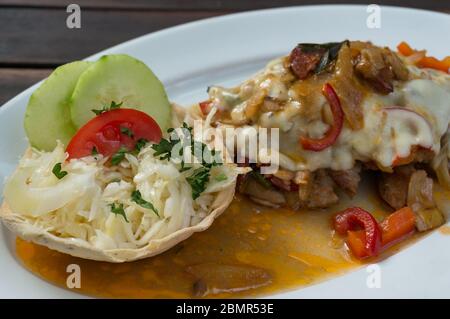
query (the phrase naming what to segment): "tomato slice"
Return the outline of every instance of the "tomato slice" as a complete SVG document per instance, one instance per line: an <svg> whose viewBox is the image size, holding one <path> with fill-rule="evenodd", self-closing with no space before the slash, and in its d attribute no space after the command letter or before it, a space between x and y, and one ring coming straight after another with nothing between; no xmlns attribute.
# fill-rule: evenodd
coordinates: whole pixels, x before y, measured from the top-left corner
<svg viewBox="0 0 450 319"><path fill-rule="evenodd" d="M78 131L69 143L66 150L69 155L69 159L74 158L79 158L91 155L95 149L99 154L106 156L114 155L122 146L130 151L134 149L136 142L140 139L145 139L152 142L159 142L162 137L162 133L160 128L153 118L143 112L132 109L115 109L103 113L93 118L82 127Z"/></svg>

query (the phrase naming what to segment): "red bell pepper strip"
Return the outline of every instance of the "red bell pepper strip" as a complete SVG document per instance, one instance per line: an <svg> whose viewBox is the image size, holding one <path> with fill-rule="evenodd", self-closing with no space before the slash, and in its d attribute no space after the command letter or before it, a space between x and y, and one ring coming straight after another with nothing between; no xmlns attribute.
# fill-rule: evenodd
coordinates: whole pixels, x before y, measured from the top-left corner
<svg viewBox="0 0 450 319"><path fill-rule="evenodd" d="M345 210L335 216L334 223L334 227L337 233L343 235L350 235L347 239L347 243L350 249L354 252L356 257L361 258L369 257L377 255L381 246L381 230L375 218L368 212L358 207L353 207ZM363 246L355 240L361 238L358 236L353 236L355 232L350 232L359 230L360 228L364 231L364 235ZM358 249L351 247L358 247ZM365 249L360 248L361 246Z"/></svg>
<svg viewBox="0 0 450 319"><path fill-rule="evenodd" d="M450 60L448 56L441 60L439 60L433 57L424 55L427 52L424 52L422 57L417 61L415 63L418 67L423 68L430 68L442 71L450 74ZM420 52L411 48L406 42L402 42L397 46L398 52L407 57Z"/></svg>
<svg viewBox="0 0 450 319"><path fill-rule="evenodd" d="M415 231L415 227L416 217L414 213L411 208L406 206L398 210L387 217L380 223L380 227L382 232L382 243L383 249L402 240L406 236L410 234Z"/></svg>
<svg viewBox="0 0 450 319"><path fill-rule="evenodd" d="M302 136L300 139L300 143L303 149L313 151L320 151L334 144L338 137L342 129L343 123L344 115L339 98L331 84L328 83L323 86L322 92L324 96L325 96L330 106L333 117L333 123L329 130L325 134L322 138L318 139L314 139Z"/></svg>
<svg viewBox="0 0 450 319"><path fill-rule="evenodd" d="M417 66L421 68L430 68L442 71L448 73L450 72L449 70L449 66L447 65L445 61L441 61L433 57L424 56L422 59L417 62Z"/></svg>
<svg viewBox="0 0 450 319"><path fill-rule="evenodd" d="M403 41L397 45L397 50L404 56L409 56L416 52L412 49L409 45L409 44Z"/></svg>
<svg viewBox="0 0 450 319"><path fill-rule="evenodd" d="M368 219L370 224L374 219L371 214L359 208L351 208L335 216L335 228L336 232L342 235L347 235L346 243L355 257L361 259L374 256L383 250L402 240L406 237L412 234L415 230L415 224L416 216L410 207L404 207L393 213L387 217L379 224L377 223L378 228L381 233L381 241L375 254L371 254L367 247L367 230L362 226L363 230L353 230L355 225L351 218L347 215L349 210L354 214L360 214L363 218ZM371 216L366 216L367 213Z"/></svg>
<svg viewBox="0 0 450 319"><path fill-rule="evenodd" d="M365 233L362 229L357 231L349 231L348 230L346 244L347 242L348 247L356 258L361 259L365 258L369 256L365 247L366 239Z"/></svg>
<svg viewBox="0 0 450 319"><path fill-rule="evenodd" d="M201 111L203 115L207 115L209 112L211 108L211 101L207 100L206 101L200 102L199 105Z"/></svg>

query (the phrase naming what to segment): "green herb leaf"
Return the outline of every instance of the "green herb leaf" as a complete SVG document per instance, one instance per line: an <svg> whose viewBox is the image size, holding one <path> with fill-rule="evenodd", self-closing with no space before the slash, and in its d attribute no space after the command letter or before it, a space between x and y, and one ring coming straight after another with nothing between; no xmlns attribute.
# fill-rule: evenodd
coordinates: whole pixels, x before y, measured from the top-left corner
<svg viewBox="0 0 450 319"><path fill-rule="evenodd" d="M228 179L228 177L223 173L220 174L215 177L215 180L221 182L219 181L224 181Z"/></svg>
<svg viewBox="0 0 450 319"><path fill-rule="evenodd" d="M124 102L117 103L114 101L112 101L110 105L110 110L116 109L121 107L123 103Z"/></svg>
<svg viewBox="0 0 450 319"><path fill-rule="evenodd" d="M179 143L183 143L184 138L190 141L191 154L195 156L199 154L201 158L197 158L202 160L202 166L210 168L214 166L223 165L220 161L219 153L215 152L215 150L207 151L209 150L206 144L194 140L192 133L193 128L188 126L185 122L182 124L182 128L188 130L189 136L182 137L177 134L173 134L167 139L162 138L160 142L152 145L152 149L155 151L154 156L160 156L160 160L170 159L172 151L175 145ZM184 165L186 164L181 160L181 172L187 170ZM176 130L173 127L166 131L170 134ZM179 156L182 156L185 149L181 148ZM205 161L207 157L208 161Z"/></svg>
<svg viewBox="0 0 450 319"><path fill-rule="evenodd" d="M94 156L98 155L98 151L96 147L94 146L91 151L91 155Z"/></svg>
<svg viewBox="0 0 450 319"><path fill-rule="evenodd" d="M97 116L103 113L104 112L106 111L103 109L92 109L91 111L97 115Z"/></svg>
<svg viewBox="0 0 450 319"><path fill-rule="evenodd" d="M187 166L185 166L185 164L182 160L181 165L181 169L180 167L179 172L182 172L187 171L193 167Z"/></svg>
<svg viewBox="0 0 450 319"><path fill-rule="evenodd" d="M272 184L259 172L255 170L251 170L253 171L249 172L250 176L251 176L260 184L266 188L272 188Z"/></svg>
<svg viewBox="0 0 450 319"><path fill-rule="evenodd" d="M140 152L142 148L144 148L149 141L148 140L144 138L139 138L141 139L138 139L135 145L135 149L138 153Z"/></svg>
<svg viewBox="0 0 450 319"><path fill-rule="evenodd" d="M125 135L131 138L135 137L134 136L133 132L130 129L126 127L120 127L120 132Z"/></svg>
<svg viewBox="0 0 450 319"><path fill-rule="evenodd" d="M116 204L118 203L114 203L109 205L112 213L116 215L120 215L123 216L123 217L128 224L129 220L127 218L126 214L124 210L124 206L122 203Z"/></svg>
<svg viewBox="0 0 450 319"><path fill-rule="evenodd" d="M56 163L53 168L52 171L53 174L59 179L61 179L69 173L67 171L63 171L61 170L62 166L62 163Z"/></svg>
<svg viewBox="0 0 450 319"><path fill-rule="evenodd" d="M92 109L91 111L95 113L97 115L99 115L105 112L115 109L120 108L123 103L124 102L116 103L115 101L111 101L110 105L105 105L100 109Z"/></svg>
<svg viewBox="0 0 450 319"><path fill-rule="evenodd" d="M126 148L122 147L113 155L112 154L111 161L112 165L116 165L120 164L120 162L125 158L125 154L129 151Z"/></svg>
<svg viewBox="0 0 450 319"><path fill-rule="evenodd" d="M153 204L143 199L141 194L139 190L136 190L132 192L131 196L131 200L136 203L140 206L144 208L152 210L159 218L159 214L158 211L153 205Z"/></svg>
<svg viewBox="0 0 450 319"><path fill-rule="evenodd" d="M186 138L189 142L192 155L196 156L200 155L200 158L202 167L195 169L191 175L186 178L192 189L192 195L193 199L197 199L205 189L210 177L210 171L212 167L222 165L219 153L214 150L210 150L206 144L194 140L192 132L193 128L189 127L187 123L183 123L181 128L187 130L188 136L184 133L183 137L176 133L174 128L171 128L167 131L170 135L169 139L163 139L157 144L152 144L151 148L155 151L154 154L155 157L159 156L159 160L169 160L172 154L173 148L179 143L184 144ZM179 172L187 171L193 167L186 166L183 160L181 160ZM182 147L178 155L183 156L184 147Z"/></svg>
<svg viewBox="0 0 450 319"><path fill-rule="evenodd" d="M210 169L205 167L201 167L199 168L194 170L194 171L191 176L185 178L190 185L192 190L192 197L194 200L199 197L202 192L206 189L206 186L209 181L210 173Z"/></svg>
<svg viewBox="0 0 450 319"><path fill-rule="evenodd" d="M158 144L152 144L151 148L155 151L154 155L155 157L160 156L161 161L166 159L169 160L171 155L171 152L173 148L179 141L177 140L176 142L170 138L169 140L162 138Z"/></svg>

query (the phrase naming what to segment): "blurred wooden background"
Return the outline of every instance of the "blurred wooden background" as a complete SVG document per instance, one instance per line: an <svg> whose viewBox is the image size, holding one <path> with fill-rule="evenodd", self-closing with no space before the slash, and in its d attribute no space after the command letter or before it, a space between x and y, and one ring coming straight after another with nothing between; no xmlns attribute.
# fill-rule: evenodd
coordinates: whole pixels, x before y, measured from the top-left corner
<svg viewBox="0 0 450 319"><path fill-rule="evenodd" d="M450 0L386 0L374 1L336 0L332 1L316 0L208 0L46 0L0 0L0 106L5 102L30 85L45 77L58 65L74 60L83 58L103 49L144 34L190 21L242 11L283 6L340 3L367 4L372 3L419 8L450 13ZM81 29L67 29L66 24L67 13L66 8L69 3L77 3L81 8Z"/></svg>

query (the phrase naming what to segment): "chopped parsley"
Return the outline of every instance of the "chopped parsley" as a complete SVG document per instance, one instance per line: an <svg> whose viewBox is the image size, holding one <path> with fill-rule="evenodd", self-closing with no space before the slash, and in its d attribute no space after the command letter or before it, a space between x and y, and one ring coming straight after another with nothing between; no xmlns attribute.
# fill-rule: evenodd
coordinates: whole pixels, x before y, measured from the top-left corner
<svg viewBox="0 0 450 319"><path fill-rule="evenodd" d="M60 162L55 164L52 170L52 173L59 179L61 179L67 175L69 173L66 171L62 171L62 162L61 164Z"/></svg>
<svg viewBox="0 0 450 319"><path fill-rule="evenodd" d="M180 167L179 172L189 171L188 170L192 168L189 166L185 166L185 164L183 160L181 163L181 169Z"/></svg>
<svg viewBox="0 0 450 319"><path fill-rule="evenodd" d="M193 174L185 178L190 185L192 190L192 197L194 200L198 198L202 192L206 189L206 186L209 181L210 173L210 168L205 167L201 167L194 170Z"/></svg>
<svg viewBox="0 0 450 319"><path fill-rule="evenodd" d="M148 140L144 138L141 138L137 140L135 146L135 151L137 151L139 153L144 146L145 148L145 145L149 142Z"/></svg>
<svg viewBox="0 0 450 319"><path fill-rule="evenodd" d="M217 156L220 154L214 150L210 150L206 144L198 141L195 141L192 135L192 127L190 127L184 122L182 128L187 135L181 136L176 133L174 128L169 128L166 132L170 134L169 139L162 138L158 144L153 144L152 148L155 152L153 155L161 160L170 160L172 155L178 155L183 157L184 147L181 147L178 154L172 154L176 145L181 142L182 136L189 144L192 155L196 156L201 163L202 166L194 170L191 175L187 176L186 180L192 188L192 198L195 199L199 197L202 192L206 189L211 173L211 167L222 165L221 158ZM184 172L189 170L193 167L186 166L185 160L181 160L179 172ZM225 180L227 177L223 174L216 177L216 180Z"/></svg>
<svg viewBox="0 0 450 319"><path fill-rule="evenodd" d="M127 223L129 222L127 218L126 214L124 210L124 205L121 203L113 203L109 205L112 213L116 215L120 215L123 216L123 217Z"/></svg>
<svg viewBox="0 0 450 319"><path fill-rule="evenodd" d="M176 133L175 128L169 128L166 132L170 134L169 139L162 138L158 144L153 144L151 148L155 151L154 156L159 156L159 160L169 160L172 154L173 149L176 145L180 143L185 139L192 141L192 127L190 127L184 122L182 128L186 133L186 131L190 134L184 138ZM183 147L181 147L179 151L179 156L183 156ZM184 163L182 160L182 168L184 167Z"/></svg>
<svg viewBox="0 0 450 319"><path fill-rule="evenodd" d="M172 139L172 137L169 137L169 140L162 138L158 144L152 144L151 148L155 151L154 155L156 158L158 155L160 160L169 160L171 155L171 152L173 148L179 141L179 139Z"/></svg>
<svg viewBox="0 0 450 319"><path fill-rule="evenodd" d="M131 138L135 137L134 136L134 133L131 131L132 130L126 127L120 127L120 132L125 135Z"/></svg>
<svg viewBox="0 0 450 319"><path fill-rule="evenodd" d="M272 188L272 185L259 171L253 170L250 173L249 171L249 175L253 177L258 183L266 188Z"/></svg>
<svg viewBox="0 0 450 319"><path fill-rule="evenodd" d="M131 200L140 206L144 208L152 210L159 218L159 214L158 211L153 205L153 204L143 199L141 194L139 190L134 190L131 195Z"/></svg>
<svg viewBox="0 0 450 319"><path fill-rule="evenodd" d="M114 165L118 165L125 157L125 155L128 151L126 148L122 147L113 155L112 155L111 159L111 163Z"/></svg>
<svg viewBox="0 0 450 319"><path fill-rule="evenodd" d="M162 138L159 143L152 144L151 148L155 151L153 155L161 160L170 160L172 155L178 155L182 157L184 152L184 147L181 147L178 154L172 154L175 146L179 143L184 146L186 141L190 147L191 154L197 157L198 160L201 160L202 167L195 169L192 174L186 177L187 182L191 185L193 199L197 199L204 190L205 190L210 178L210 171L212 167L222 165L221 160L218 156L220 154L213 150L210 151L207 145L199 141L194 140L192 132L193 128L188 126L185 122L182 126L183 131L189 133L182 136L176 133L174 128L171 128L166 132L170 134L169 139ZM179 172L187 171L193 167L186 166L184 160L181 160ZM198 158L199 154L201 158Z"/></svg>
<svg viewBox="0 0 450 319"><path fill-rule="evenodd" d="M93 148L92 146L91 155L94 156L98 155L98 151L96 147L94 146Z"/></svg>
<svg viewBox="0 0 450 319"><path fill-rule="evenodd" d="M170 135L169 139L162 138L158 144L154 144L150 147L155 151L154 156L159 156L159 160L169 160L172 154L173 149L178 143L182 143L182 146L184 146L184 141L186 140L190 144L191 154L196 156L200 153L201 164L202 166L210 168L213 166L217 166L222 164L217 156L220 155L214 151L216 150L207 151L209 150L206 144L201 142L193 140L192 132L193 128L188 126L186 123L183 123L182 128L186 132L188 132L189 136L181 136L177 134L173 128L171 128L167 131ZM180 172L190 169L190 167L186 167L184 162L182 159ZM174 154L176 155L183 156L184 148L185 147L180 147L179 154ZM205 160L207 157L208 161Z"/></svg>
<svg viewBox="0 0 450 319"><path fill-rule="evenodd" d="M141 138L137 140L135 145L134 150L130 151L126 147L122 146L111 158L111 162L113 165L117 165L121 163L121 161L125 158L125 154L127 153L131 153L132 154L137 155L140 151L148 142L145 138Z"/></svg>
<svg viewBox="0 0 450 319"><path fill-rule="evenodd" d="M223 181L227 180L227 176L223 173L220 174L215 177L215 180L221 182L219 181Z"/></svg>
<svg viewBox="0 0 450 319"><path fill-rule="evenodd" d="M122 106L123 102L117 103L115 101L111 101L110 105L102 105L104 106L100 109L92 109L91 111L95 113L97 115L99 115L105 112L115 109L119 108Z"/></svg>

